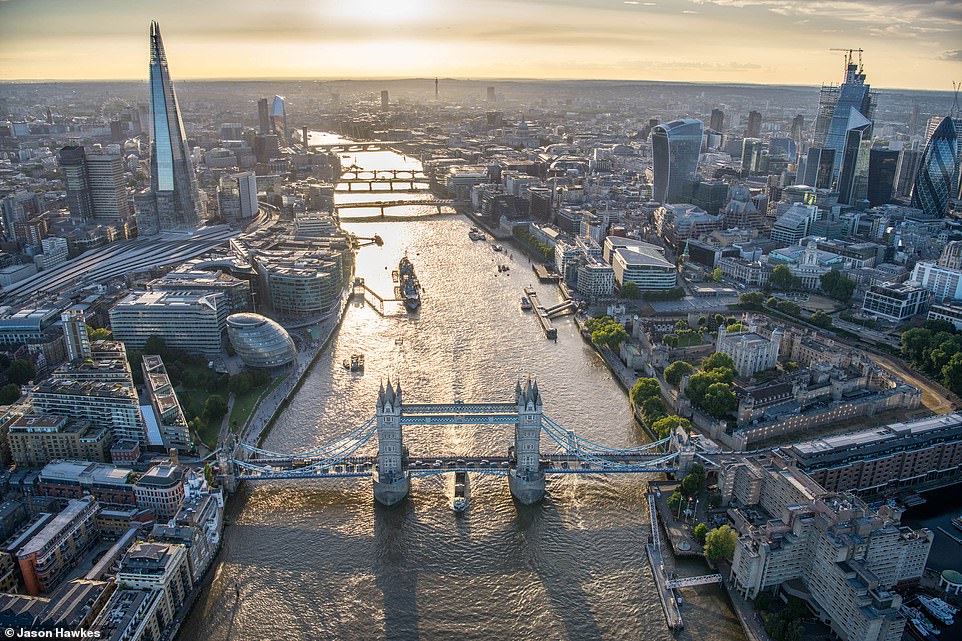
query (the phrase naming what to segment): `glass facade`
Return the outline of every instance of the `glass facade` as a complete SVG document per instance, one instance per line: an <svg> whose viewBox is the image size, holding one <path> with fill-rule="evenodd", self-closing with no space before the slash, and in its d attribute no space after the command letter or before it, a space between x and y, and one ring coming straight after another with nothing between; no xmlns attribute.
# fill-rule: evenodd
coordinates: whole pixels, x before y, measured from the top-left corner
<svg viewBox="0 0 962 641"><path fill-rule="evenodd" d="M929 140L923 153L912 194L912 206L923 210L926 214L934 216L943 216L947 213L949 200L955 190L959 167L958 133L952 118L947 117L942 120Z"/></svg>
<svg viewBox="0 0 962 641"><path fill-rule="evenodd" d="M702 121L694 119L682 119L655 126L651 133L653 164L653 200L664 203L677 203L683 200L686 181L695 177L702 144L704 125Z"/></svg>
<svg viewBox="0 0 962 641"><path fill-rule="evenodd" d="M296 349L293 341L285 329L275 322L261 315L249 313L238 313L227 317L227 331L230 342L247 367L267 368L285 365L293 361L296 356Z"/></svg>
<svg viewBox="0 0 962 641"><path fill-rule="evenodd" d="M839 175L843 158L843 153L848 137L850 113L853 109L871 122L874 113L875 99L870 87L865 81L866 77L860 66L850 62L846 67L844 82L839 86L823 86L815 127L813 147L832 149L836 151L833 169L833 180ZM866 135L871 136L871 128Z"/></svg>
<svg viewBox="0 0 962 641"><path fill-rule="evenodd" d="M151 157L151 191L155 198L155 210L151 214L156 220L147 227L162 231L169 229L192 229L198 227L203 218L203 207L198 196L197 184L187 144L183 122L170 76L165 52L158 23L152 21L149 34L150 45L149 86Z"/></svg>
<svg viewBox="0 0 962 641"><path fill-rule="evenodd" d="M282 146L287 146L288 142L288 136L286 114L285 99L281 96L275 95L273 101L271 109L271 123L273 131L277 134Z"/></svg>

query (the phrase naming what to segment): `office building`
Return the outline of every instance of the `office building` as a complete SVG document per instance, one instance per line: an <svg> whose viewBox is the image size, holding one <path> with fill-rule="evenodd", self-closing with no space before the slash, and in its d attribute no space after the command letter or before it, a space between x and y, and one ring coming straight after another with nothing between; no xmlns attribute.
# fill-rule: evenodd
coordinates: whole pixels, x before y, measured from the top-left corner
<svg viewBox="0 0 962 641"><path fill-rule="evenodd" d="M753 110L749 112L745 135L746 138L756 138L760 137L762 120L761 114L757 111Z"/></svg>
<svg viewBox="0 0 962 641"><path fill-rule="evenodd" d="M804 127L805 123L803 114L797 114L792 121L790 137L799 145L804 134Z"/></svg>
<svg viewBox="0 0 962 641"><path fill-rule="evenodd" d="M258 211L256 175L252 172L246 172L221 176L217 193L220 213L222 218L228 222L252 218Z"/></svg>
<svg viewBox="0 0 962 641"><path fill-rule="evenodd" d="M680 202L686 180L692 179L696 176L703 135L703 122L695 119L682 119L652 127L651 138L653 162L653 200L663 203L675 203Z"/></svg>
<svg viewBox="0 0 962 641"><path fill-rule="evenodd" d="M860 59L857 64L853 59L853 52L850 52L846 60L844 77L841 85L823 85L821 90L812 146L823 149L831 149L835 151L832 179L833 184L837 179L841 167L843 153L851 127L850 120L854 113L869 121L873 120L876 97L867 83ZM865 138L871 138L871 126L864 133Z"/></svg>
<svg viewBox="0 0 962 641"><path fill-rule="evenodd" d="M97 534L94 522L99 506L94 497L69 500L64 510L46 523L40 531L31 537L17 553L17 558L28 594L35 596L52 590L63 577L68 572L79 562L83 555L96 540Z"/></svg>
<svg viewBox="0 0 962 641"><path fill-rule="evenodd" d="M486 89L486 96L487 102L492 103L496 101L496 95L494 86L488 86Z"/></svg>
<svg viewBox="0 0 962 641"><path fill-rule="evenodd" d="M836 152L832 149L813 147L807 153L804 165L804 172L799 171L798 184L820 189L831 189L833 181L833 170Z"/></svg>
<svg viewBox="0 0 962 641"><path fill-rule="evenodd" d="M714 131L721 133L724 129L724 112L719 109L712 109L709 124L709 128Z"/></svg>
<svg viewBox="0 0 962 641"><path fill-rule="evenodd" d="M927 316L927 320L942 320L950 323L958 330L962 330L962 305L947 303L935 303L930 306Z"/></svg>
<svg viewBox="0 0 962 641"><path fill-rule="evenodd" d="M169 465L165 464L152 466L142 477L137 480L134 489L138 506L143 509L152 511L158 520L165 521L174 516L180 508L185 492L183 483L184 475L183 469L176 465Z"/></svg>
<svg viewBox="0 0 962 641"><path fill-rule="evenodd" d="M83 146L70 145L62 148L59 153L59 161L66 192L67 204L72 217L85 221L93 218L93 209L87 173L85 150Z"/></svg>
<svg viewBox="0 0 962 641"><path fill-rule="evenodd" d="M48 363L57 363L64 359L64 343L62 329L57 325L60 315L60 310L56 308L39 309L25 308L14 311L0 311L0 346L14 349L25 344L31 353L41 352Z"/></svg>
<svg viewBox="0 0 962 641"><path fill-rule="evenodd" d="M162 292L180 292L217 293L222 295L221 303L225 304L228 314L246 311L250 308L252 297L250 282L219 271L214 272L198 270L192 270L188 264L163 276L146 283L146 290Z"/></svg>
<svg viewBox="0 0 962 641"><path fill-rule="evenodd" d="M946 300L962 300L962 270L939 267L936 263L924 262L918 262L913 270L911 280L917 282L932 293L934 302L942 302Z"/></svg>
<svg viewBox="0 0 962 641"><path fill-rule="evenodd" d="M270 106L267 98L262 98L258 100L258 133L261 135L265 135L271 133L270 110Z"/></svg>
<svg viewBox="0 0 962 641"><path fill-rule="evenodd" d="M842 157L838 175L837 188L840 203L853 205L867 197L869 157L872 143L871 133L873 122L854 109L849 112L849 118L846 125Z"/></svg>
<svg viewBox="0 0 962 641"><path fill-rule="evenodd" d="M910 198L912 194L922 157L921 151L904 148L900 152L898 164L895 191L895 196L899 198L906 199Z"/></svg>
<svg viewBox="0 0 962 641"><path fill-rule="evenodd" d="M296 357L296 348L292 339L285 329L272 320L258 314L238 313L227 317L227 333L231 344L246 366L258 368L268 368L279 367L292 362Z"/></svg>
<svg viewBox="0 0 962 641"><path fill-rule="evenodd" d="M929 290L913 282L905 283L887 283L871 286L865 295L862 308L864 313L879 318L898 323L924 312L930 295Z"/></svg>
<svg viewBox="0 0 962 641"><path fill-rule="evenodd" d="M666 204L657 208L653 214L654 227L659 236L670 246L680 253L688 239L696 239L721 229L722 216L709 214L696 206L687 204Z"/></svg>
<svg viewBox="0 0 962 641"><path fill-rule="evenodd" d="M38 467L59 459L78 459L101 462L108 462L112 438L112 433L108 427L95 425L86 420L72 421L67 417L47 414L28 413L17 418L9 425L7 438L13 462L21 466Z"/></svg>
<svg viewBox="0 0 962 641"><path fill-rule="evenodd" d="M814 205L801 204L796 202L791 205L784 213L777 218L770 235L771 240L786 245L795 245L800 243L801 239L808 235L812 224L818 219L818 208Z"/></svg>
<svg viewBox="0 0 962 641"><path fill-rule="evenodd" d="M937 262L938 267L950 269L962 269L962 241L948 241L945 245Z"/></svg>
<svg viewBox="0 0 962 641"><path fill-rule="evenodd" d="M742 176L754 175L759 173L761 169L763 145L761 140L757 138L745 138L742 142Z"/></svg>
<svg viewBox="0 0 962 641"><path fill-rule="evenodd" d="M388 90L382 90L380 93L380 105L382 110L387 110L389 107L389 94Z"/></svg>
<svg viewBox="0 0 962 641"><path fill-rule="evenodd" d="M150 189L145 198L139 201L138 222L141 233L151 234L172 230L192 230L201 225L205 218L205 207L200 197L182 118L169 72L165 51L158 23L152 21L149 34L150 48L149 80L150 128L151 141L150 154Z"/></svg>
<svg viewBox="0 0 962 641"><path fill-rule="evenodd" d="M896 180L899 161L901 155L901 151L882 149L871 149L869 159L867 196L870 206L874 206L891 203L895 192Z"/></svg>
<svg viewBox="0 0 962 641"><path fill-rule="evenodd" d="M929 138L922 156L912 194L912 206L920 209L929 216L942 217L947 213L949 200L957 196L959 169L959 153L958 134L953 117L944 117Z"/></svg>
<svg viewBox="0 0 962 641"><path fill-rule="evenodd" d="M275 94L271 108L271 122L272 132L277 135L280 145L286 147L289 143L289 137L290 133L288 129L285 99L281 96Z"/></svg>
<svg viewBox="0 0 962 641"><path fill-rule="evenodd" d="M69 255L69 248L67 239L59 237L46 237L41 240L41 244L42 253L34 256L35 262L40 270L46 270L54 268L67 262Z"/></svg>
<svg viewBox="0 0 962 641"><path fill-rule="evenodd" d="M183 350L210 359L219 358L222 348L222 337L228 311L222 294L197 291L148 291L132 293L115 305L109 313L114 338L125 343L128 348L142 350L150 336L161 336L169 348Z"/></svg>
<svg viewBox="0 0 962 641"><path fill-rule="evenodd" d="M675 287L677 283L677 270L675 266L664 258L662 248L646 243L637 242L629 245L615 243L610 251L611 263L615 280L619 289L627 282L635 283L641 291L669 290Z"/></svg>
<svg viewBox="0 0 962 641"><path fill-rule="evenodd" d="M613 293L615 280L613 267L598 260L591 260L579 265L577 271L577 280L576 289L590 300L594 300L609 296Z"/></svg>

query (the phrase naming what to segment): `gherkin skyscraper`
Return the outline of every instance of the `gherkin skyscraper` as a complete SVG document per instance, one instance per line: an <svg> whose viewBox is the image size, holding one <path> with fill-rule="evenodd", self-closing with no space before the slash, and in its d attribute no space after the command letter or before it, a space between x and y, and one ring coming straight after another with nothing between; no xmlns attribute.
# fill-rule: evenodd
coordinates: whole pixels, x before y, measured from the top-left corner
<svg viewBox="0 0 962 641"><path fill-rule="evenodd" d="M912 195L912 206L922 209L926 214L939 217L947 214L949 201L954 195L958 179L959 163L958 133L952 117L945 117L937 127L928 141L922 156Z"/></svg>
<svg viewBox="0 0 962 641"><path fill-rule="evenodd" d="M205 219L205 208L199 196L197 183L189 153L183 122L170 76L164 47L158 22L154 21L150 25L149 37L150 53L149 76L150 134L151 145L150 166L151 182L150 191L138 216L139 225L142 233L154 233L173 230L188 231L197 228Z"/></svg>

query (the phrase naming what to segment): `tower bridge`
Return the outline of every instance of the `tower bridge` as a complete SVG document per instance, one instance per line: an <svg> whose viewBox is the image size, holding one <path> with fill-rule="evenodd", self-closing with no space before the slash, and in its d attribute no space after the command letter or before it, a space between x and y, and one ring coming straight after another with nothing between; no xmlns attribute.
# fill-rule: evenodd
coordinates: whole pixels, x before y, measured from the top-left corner
<svg viewBox="0 0 962 641"><path fill-rule="evenodd" d="M374 416L331 442L311 450L295 453L275 452L240 442L231 453L221 451L219 460L229 486L239 480L262 481L289 479L372 478L376 501L386 505L396 504L408 495L411 477L422 477L461 471L507 478L512 495L523 504L536 503L544 497L546 476L552 474L611 474L686 473L696 461L714 466L720 453L702 452L682 429L669 437L639 447L619 448L598 444L579 436L544 414L542 397L536 381L516 382L513 402L467 403L459 401L439 404L404 403L401 385L389 379L378 391ZM402 437L407 427L439 425L505 426L512 429L513 443L506 452L464 456L439 456L428 453L410 453ZM367 454L376 443L376 454Z"/></svg>

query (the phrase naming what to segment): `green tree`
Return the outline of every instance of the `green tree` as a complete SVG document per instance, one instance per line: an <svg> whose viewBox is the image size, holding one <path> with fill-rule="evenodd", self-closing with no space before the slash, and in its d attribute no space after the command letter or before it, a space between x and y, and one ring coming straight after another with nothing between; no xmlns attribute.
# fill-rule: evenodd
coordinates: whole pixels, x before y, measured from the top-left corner
<svg viewBox="0 0 962 641"><path fill-rule="evenodd" d="M641 291L637 285L633 282L628 281L623 284L620 289L620 297L631 300L638 300L641 296Z"/></svg>
<svg viewBox="0 0 962 641"><path fill-rule="evenodd" d="M765 304L769 307L776 307L779 301L776 297L773 296L768 298L765 302Z"/></svg>
<svg viewBox="0 0 962 641"><path fill-rule="evenodd" d="M639 378L636 382L631 391L631 399L636 405L640 405L646 400L653 397L660 398L661 394L660 387L656 378Z"/></svg>
<svg viewBox="0 0 962 641"><path fill-rule="evenodd" d="M689 375L694 371L694 367L686 361L675 361L667 366L664 371L664 379L670 384L676 387L679 385L684 376Z"/></svg>
<svg viewBox="0 0 962 641"><path fill-rule="evenodd" d="M237 396L242 396L248 393L252 389L253 385L252 377L246 373L241 373L230 377L229 384L229 390Z"/></svg>
<svg viewBox="0 0 962 641"><path fill-rule="evenodd" d="M0 405L9 405L15 403L21 397L21 391L19 386L14 383L10 383L0 388Z"/></svg>
<svg viewBox="0 0 962 641"><path fill-rule="evenodd" d="M22 385L34 379L36 375L36 369L32 361L25 359L17 359L12 361L7 370L7 376L10 381L19 385Z"/></svg>
<svg viewBox="0 0 962 641"><path fill-rule="evenodd" d="M946 365L943 366L941 370L943 380L943 384L955 393L962 393L962 353L956 353L951 358Z"/></svg>
<svg viewBox="0 0 962 641"><path fill-rule="evenodd" d="M679 427L689 432L691 431L691 422L687 419L675 415L671 415L660 419L652 423L651 428L659 438L665 438L672 434Z"/></svg>
<svg viewBox="0 0 962 641"><path fill-rule="evenodd" d="M724 560L732 560L737 539L737 534L735 530L728 525L723 525L719 527L711 530L706 536L705 549L705 553L708 558L713 561Z"/></svg>
<svg viewBox="0 0 962 641"><path fill-rule="evenodd" d="M701 403L702 408L712 416L719 419L724 418L728 416L737 409L738 405L737 399L729 384L719 382L709 386Z"/></svg>
<svg viewBox="0 0 962 641"><path fill-rule="evenodd" d="M674 334L666 334L662 339L665 345L671 348L677 348L679 341L679 337Z"/></svg>
<svg viewBox="0 0 962 641"><path fill-rule="evenodd" d="M821 277L820 284L822 291L831 297L844 302L848 302L851 298L856 288L856 282L843 274L839 271L833 270Z"/></svg>
<svg viewBox="0 0 962 641"><path fill-rule="evenodd" d="M778 302L777 309L781 312L790 316L798 316L801 308L795 303L791 301L786 300Z"/></svg>
<svg viewBox="0 0 962 641"><path fill-rule="evenodd" d="M672 512L676 512L683 498L681 493L676 490L671 494L667 500L667 505Z"/></svg>
<svg viewBox="0 0 962 641"><path fill-rule="evenodd" d="M209 422L215 421L223 417L227 410L227 403L225 399L218 394L212 394L206 398L203 411L204 418Z"/></svg>
<svg viewBox="0 0 962 641"><path fill-rule="evenodd" d="M112 336L112 332L108 329L104 328L95 328L88 325L87 328L88 336L91 341L106 340L110 340Z"/></svg>
<svg viewBox="0 0 962 641"><path fill-rule="evenodd" d="M704 485L706 477L704 467L699 464L695 464L689 472L683 478L681 484L681 490L684 495L692 497L700 492Z"/></svg>
<svg viewBox="0 0 962 641"><path fill-rule="evenodd" d="M778 290L789 290L794 289L797 285L797 278L791 272L790 268L784 264L775 266L769 278L768 284L772 288Z"/></svg>
<svg viewBox="0 0 962 641"><path fill-rule="evenodd" d="M748 327L741 323L735 323L726 327L726 333L734 333L747 331Z"/></svg>
<svg viewBox="0 0 962 641"><path fill-rule="evenodd" d="M765 300L764 295L758 292L748 292L739 296L739 303L743 306L753 308L760 308Z"/></svg>
<svg viewBox="0 0 962 641"><path fill-rule="evenodd" d="M818 327L827 328L833 325L832 317L820 310L817 310L810 318L810 322Z"/></svg>
<svg viewBox="0 0 962 641"><path fill-rule="evenodd" d="M164 338L158 335L151 335L146 341L142 352L149 355L153 354L160 355L164 361L168 361L168 352L165 340Z"/></svg>
<svg viewBox="0 0 962 641"><path fill-rule="evenodd" d="M730 356L722 352L715 352L707 357L702 364L702 368L704 371L708 371L725 368L733 370L735 369L733 360Z"/></svg>
<svg viewBox="0 0 962 641"><path fill-rule="evenodd" d="M212 486L214 482L214 476L213 469L210 463L206 463L204 469L204 476L206 481L209 486Z"/></svg>
<svg viewBox="0 0 962 641"><path fill-rule="evenodd" d="M706 537L708 533L708 529L707 525L703 523L699 523L694 529L693 534L695 538L700 544L705 545Z"/></svg>
<svg viewBox="0 0 962 641"><path fill-rule="evenodd" d="M651 424L667 416L667 410L661 397L648 397L641 405L641 411L644 418L647 423Z"/></svg>
<svg viewBox="0 0 962 641"><path fill-rule="evenodd" d="M714 282L721 282L723 276L722 271L719 267L715 267L712 273L711 277Z"/></svg>

